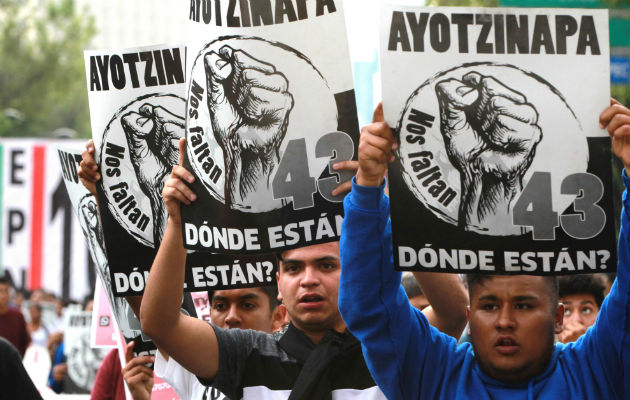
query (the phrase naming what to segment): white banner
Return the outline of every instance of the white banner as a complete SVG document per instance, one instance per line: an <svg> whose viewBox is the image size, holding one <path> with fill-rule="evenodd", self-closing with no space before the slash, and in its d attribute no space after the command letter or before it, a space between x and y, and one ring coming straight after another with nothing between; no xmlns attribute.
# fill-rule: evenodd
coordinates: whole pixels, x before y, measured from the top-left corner
<svg viewBox="0 0 630 400"><path fill-rule="evenodd" d="M2 269L8 272L16 287L31 289L43 288L65 298L81 299L91 292L95 276L81 229L74 215L62 178L61 169L55 148L59 145L80 149L85 144L83 140L2 139L0 143L0 180L1 238L0 256Z"/></svg>

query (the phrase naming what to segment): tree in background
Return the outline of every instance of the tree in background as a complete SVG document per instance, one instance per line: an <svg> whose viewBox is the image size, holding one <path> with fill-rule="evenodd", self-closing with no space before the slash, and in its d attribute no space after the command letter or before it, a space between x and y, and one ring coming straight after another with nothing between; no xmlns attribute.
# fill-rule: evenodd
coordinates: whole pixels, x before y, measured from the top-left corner
<svg viewBox="0 0 630 400"><path fill-rule="evenodd" d="M14 136L27 137L50 136L52 131L63 126L76 130L81 137L91 137L83 51L95 33L93 18L85 10L77 11L73 0L42 0L38 1L16 0L0 0L0 136Z"/></svg>

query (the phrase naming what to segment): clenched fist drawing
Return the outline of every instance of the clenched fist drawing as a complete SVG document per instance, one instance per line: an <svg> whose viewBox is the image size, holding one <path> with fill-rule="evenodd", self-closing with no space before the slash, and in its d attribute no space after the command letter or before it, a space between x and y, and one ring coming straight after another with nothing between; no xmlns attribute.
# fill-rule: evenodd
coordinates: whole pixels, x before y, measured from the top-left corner
<svg viewBox="0 0 630 400"><path fill-rule="evenodd" d="M154 245L159 244L163 235L164 223L166 219L166 212L162 202L161 193L164 181L168 176L173 166L178 164L179 150L178 145L179 139L184 135L185 122L183 118L174 114L160 106L156 106L146 103L140 107L139 113L130 112L121 117L121 123L127 139L132 164L136 173L141 190L150 199L153 217Z"/></svg>
<svg viewBox="0 0 630 400"><path fill-rule="evenodd" d="M86 196L81 201L79 205L80 215L82 228L85 236L88 240L88 244L93 253L94 258L98 268L107 268L107 259L104 244L104 240L98 214L98 208L93 196ZM103 276L105 273L109 279L109 271L103 271Z"/></svg>
<svg viewBox="0 0 630 400"><path fill-rule="evenodd" d="M256 59L243 51L224 45L218 52L212 51L205 54L204 61L208 94L207 100L213 133L223 152L225 163L225 202L232 207L237 205L246 208L265 197L265 193L270 191L271 178L279 162L279 149L286 132L290 113L294 104L293 97L288 90L288 82L285 76L272 65Z"/></svg>
<svg viewBox="0 0 630 400"><path fill-rule="evenodd" d="M522 94L510 88L495 78L470 71L460 80L447 78L436 85L440 114L440 127L449 160L460 173L461 192L458 221L459 226L465 229L479 228L483 229L498 228L506 233L518 233L511 223L510 206L522 189L522 179L534 158L536 146L542 138L542 132L538 124L538 112Z"/></svg>

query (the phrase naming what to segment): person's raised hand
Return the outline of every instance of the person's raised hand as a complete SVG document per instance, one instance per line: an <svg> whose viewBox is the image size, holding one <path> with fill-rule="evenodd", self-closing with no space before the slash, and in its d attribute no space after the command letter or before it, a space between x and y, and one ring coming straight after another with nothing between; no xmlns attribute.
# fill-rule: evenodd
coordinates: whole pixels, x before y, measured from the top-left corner
<svg viewBox="0 0 630 400"><path fill-rule="evenodd" d="M576 341L587 331L588 327L584 325L581 321L577 320L572 320L563 325L563 329L561 333L558 334L558 340L562 343L567 343Z"/></svg>
<svg viewBox="0 0 630 400"><path fill-rule="evenodd" d="M616 100L611 98L610 106L601 113L599 121L602 129L606 127L611 138L612 151L622 162L626 171L627 176L630 176L630 110Z"/></svg>
<svg viewBox="0 0 630 400"><path fill-rule="evenodd" d="M390 128L384 120L382 103L379 103L374 112L372 123L364 127L361 131L358 156L359 162L359 168L357 172L356 183L362 186L379 186L383 183L385 174L388 167L388 163L393 161L395 157L393 152L398 146L396 141Z"/></svg>
<svg viewBox="0 0 630 400"><path fill-rule="evenodd" d="M182 138L179 142L179 163L172 168L170 177L165 183L162 193L164 202L170 221L177 224L181 224L181 213L180 209L181 203L189 205L191 202L196 200L196 195L188 186L185 182L193 183L195 179L191 173L182 166L186 144L186 139Z"/></svg>
<svg viewBox="0 0 630 400"><path fill-rule="evenodd" d="M354 177L359 167L359 162L354 160L349 160L347 161L341 161L334 164L333 167L334 171L340 172L341 171L346 171L352 174ZM350 178L349 180L340 183L331 193L333 196L344 195L350 192L352 187L352 179Z"/></svg>
<svg viewBox="0 0 630 400"><path fill-rule="evenodd" d="M123 377L134 400L150 400L154 381L153 370L145 365L155 362L155 358L149 355L134 357L133 354L133 350L135 342L131 341L125 351L125 366L122 371Z"/></svg>
<svg viewBox="0 0 630 400"><path fill-rule="evenodd" d="M96 196L96 182L102 178L98 170L98 166L95 161L94 154L95 150L93 141L91 138L86 144L85 148L82 153L82 160L79 165L78 174L81 182L92 195Z"/></svg>
<svg viewBox="0 0 630 400"><path fill-rule="evenodd" d="M52 376L54 381L59 382L63 381L65 378L67 374L68 368L67 369L67 364L66 362L55 365L52 370Z"/></svg>

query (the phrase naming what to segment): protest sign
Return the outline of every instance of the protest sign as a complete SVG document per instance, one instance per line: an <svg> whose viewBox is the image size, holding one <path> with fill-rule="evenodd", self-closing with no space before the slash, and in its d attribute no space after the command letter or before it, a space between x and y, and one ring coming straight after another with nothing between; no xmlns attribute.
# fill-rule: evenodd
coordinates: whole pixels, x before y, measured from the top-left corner
<svg viewBox="0 0 630 400"><path fill-rule="evenodd" d="M167 217L161 194L164 183L170 174L172 167L178 163L179 153L178 143L184 132L184 68L186 48L182 46L152 46L131 49L103 51L85 51L85 58L93 135L96 151L96 158L102 178L97 187L104 233L104 243L108 251L112 288L115 296L143 294L148 274L165 229ZM185 290L201 290L218 285L217 288L265 285L269 274L275 273L275 259L272 255L262 256L243 265L244 275L231 266L240 261L226 256L215 259L210 254L189 256ZM236 273L235 278L215 279L212 270L230 264L230 277ZM267 274L267 265L271 265L271 272ZM191 270L192 266L203 271Z"/></svg>
<svg viewBox="0 0 630 400"><path fill-rule="evenodd" d="M610 143L607 132L599 127L598 116L609 104L609 60L607 12L600 10L508 9L386 7L382 15L381 46L382 84L385 119L394 129L400 148L389 172L395 265L400 269L428 270L437 272L559 274L615 271L614 219L612 215Z"/></svg>
<svg viewBox="0 0 630 400"><path fill-rule="evenodd" d="M162 45L121 50L85 51L85 59L92 130L97 161L102 178L97 187L106 248L113 279L114 295L137 294L142 293L148 271L160 242L166 221L166 212L162 204L161 189L172 168L178 161L178 140L183 134L185 101L183 97L185 77L184 67L185 47L176 45Z"/></svg>
<svg viewBox="0 0 630 400"><path fill-rule="evenodd" d="M81 141L4 138L0 142L0 218L2 222L0 252L1 273L6 273L17 288L32 290L42 288L62 298L80 299L92 292L95 278L94 269L77 220L72 216L71 205L62 181L62 174L55 147L61 144L68 146L77 145Z"/></svg>
<svg viewBox="0 0 630 400"><path fill-rule="evenodd" d="M94 348L100 347L103 348L116 348L116 332L118 331L108 298L108 296L100 278L101 277L97 277L95 288L94 302L93 304L91 330L90 336L91 340L90 345Z"/></svg>
<svg viewBox="0 0 630 400"><path fill-rule="evenodd" d="M69 307L64 314L65 321L64 340L64 353L67 358L67 373L64 383L64 392L69 393L90 393L93 386L97 371L108 350L100 348L92 348L90 345L90 338L91 312Z"/></svg>
<svg viewBox="0 0 630 400"><path fill-rule="evenodd" d="M136 339L137 343L134 349L137 353L149 351L155 351L156 347L148 337L142 334L140 327L140 322L125 299L121 297L115 297L113 292L112 277L108 260L109 253L106 252L104 236L99 217L99 207L93 194L88 191L79 180L77 172L81 158L81 151L69 149L59 147L57 151L63 172L62 176L72 205L73 210L78 219L99 277L105 292L108 303L116 322L127 342ZM94 308L100 312L95 301ZM102 300L98 299L98 305L103 304ZM99 313L99 327L102 321ZM99 294L98 290L95 295Z"/></svg>
<svg viewBox="0 0 630 400"><path fill-rule="evenodd" d="M306 1L217 3L213 9L194 2L190 3L187 63L186 157L184 166L197 177L192 187L199 199L182 209L183 235L186 248L209 252L240 254L263 253L338 240L343 216L342 195L332 196L333 188L354 176L354 171L334 171L332 166L335 162L356 159L358 125L342 5L340 0Z"/></svg>

